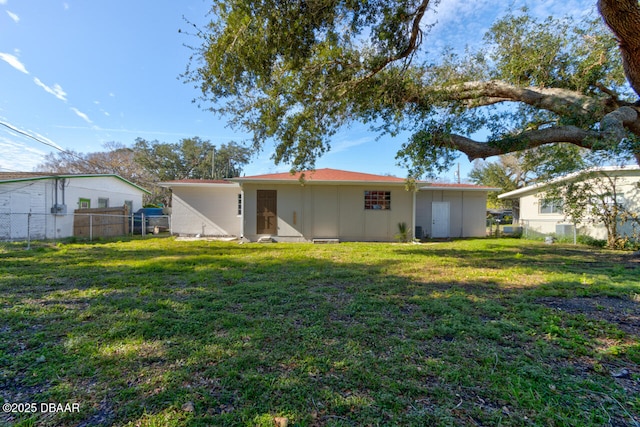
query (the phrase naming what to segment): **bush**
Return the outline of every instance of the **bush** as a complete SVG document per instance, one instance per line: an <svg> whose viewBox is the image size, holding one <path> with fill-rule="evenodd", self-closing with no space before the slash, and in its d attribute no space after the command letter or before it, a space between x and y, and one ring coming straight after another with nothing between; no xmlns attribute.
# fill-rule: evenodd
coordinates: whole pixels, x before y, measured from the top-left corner
<svg viewBox="0 0 640 427"><path fill-rule="evenodd" d="M581 235L577 236L577 242L580 244L586 245L599 248L603 248L606 246L607 242L606 240L598 239L596 239L590 236L586 235Z"/></svg>
<svg viewBox="0 0 640 427"><path fill-rule="evenodd" d="M410 239L410 234L409 229L406 223L407 222L401 222L397 224L398 228L398 234L395 235L396 239L401 242L408 242Z"/></svg>

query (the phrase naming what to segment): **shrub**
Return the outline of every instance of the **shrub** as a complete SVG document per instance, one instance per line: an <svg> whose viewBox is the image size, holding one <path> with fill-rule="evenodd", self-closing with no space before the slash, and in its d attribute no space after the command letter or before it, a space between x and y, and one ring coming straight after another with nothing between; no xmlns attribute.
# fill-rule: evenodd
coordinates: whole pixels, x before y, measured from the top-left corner
<svg viewBox="0 0 640 427"><path fill-rule="evenodd" d="M403 242L408 242L410 239L410 234L409 229L406 223L407 222L401 222L397 224L398 226L398 234L395 236L398 241Z"/></svg>
<svg viewBox="0 0 640 427"><path fill-rule="evenodd" d="M592 237L587 235L578 235L577 238L577 243L598 248L603 248L606 246L607 242L606 240L598 239Z"/></svg>

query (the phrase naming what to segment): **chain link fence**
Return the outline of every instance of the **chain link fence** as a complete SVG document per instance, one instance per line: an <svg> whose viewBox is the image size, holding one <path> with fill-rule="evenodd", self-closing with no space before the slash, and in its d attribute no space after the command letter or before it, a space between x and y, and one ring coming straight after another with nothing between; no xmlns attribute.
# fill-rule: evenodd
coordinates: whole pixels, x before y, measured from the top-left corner
<svg viewBox="0 0 640 427"><path fill-rule="evenodd" d="M171 231L171 215L146 216L142 214L128 214L108 212L94 213L80 211L68 214L22 213L12 213L0 212L0 250L21 249L28 249L43 242L47 243L67 240L72 241L76 240L93 241L98 239L123 236L142 235L166 233Z"/></svg>
<svg viewBox="0 0 640 427"><path fill-rule="evenodd" d="M556 219L550 219L522 220L505 224L493 219L487 219L487 236L492 237L521 237L526 239L543 240L548 237L565 241L577 241L578 236L582 235L586 235L586 230L568 223L560 222Z"/></svg>

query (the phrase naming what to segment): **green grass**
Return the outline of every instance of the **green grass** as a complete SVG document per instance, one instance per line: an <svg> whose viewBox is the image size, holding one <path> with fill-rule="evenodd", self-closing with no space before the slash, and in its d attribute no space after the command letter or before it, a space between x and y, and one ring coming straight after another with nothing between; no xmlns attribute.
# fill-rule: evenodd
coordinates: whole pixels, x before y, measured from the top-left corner
<svg viewBox="0 0 640 427"><path fill-rule="evenodd" d="M0 413L0 424L20 426L273 426L275 417L287 418L289 426L434 425L570 426L635 425L640 419L640 338L636 329L640 313L640 264L617 253L565 245L550 245L513 239L486 239L417 245L346 243L335 245L287 244L244 244L203 241L185 242L168 238L49 246L0 252L0 399L5 403L80 403L80 413ZM611 375L624 368L631 374L620 379Z"/></svg>

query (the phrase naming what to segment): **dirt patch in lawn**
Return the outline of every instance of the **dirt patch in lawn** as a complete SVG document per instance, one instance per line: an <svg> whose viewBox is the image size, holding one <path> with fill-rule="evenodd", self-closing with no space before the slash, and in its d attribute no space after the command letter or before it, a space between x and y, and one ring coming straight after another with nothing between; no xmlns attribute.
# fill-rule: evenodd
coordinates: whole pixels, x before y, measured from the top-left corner
<svg viewBox="0 0 640 427"><path fill-rule="evenodd" d="M640 297L625 299L612 297L600 296L598 297L582 297L572 298L550 297L541 298L537 301L549 307L572 314L581 314L589 318L614 324L621 330L632 335L640 336Z"/></svg>
<svg viewBox="0 0 640 427"><path fill-rule="evenodd" d="M557 297L545 297L538 300L541 304L559 311L576 315L583 315L588 318L613 324L636 340L640 335L640 296L636 295L628 299L602 296L594 297L563 298ZM580 357L571 363L577 369L576 374L586 378L595 373L611 377L617 385L630 395L637 395L640 391L640 383L637 376L640 372L640 366L628 360L624 361L618 360L595 360L589 357ZM627 418L611 423L609 425L638 425L638 417L633 418L627 411L627 417L634 420L631 424L626 424ZM603 399L605 403L614 399L604 393L592 392L595 397ZM621 403L614 401L618 406Z"/></svg>

